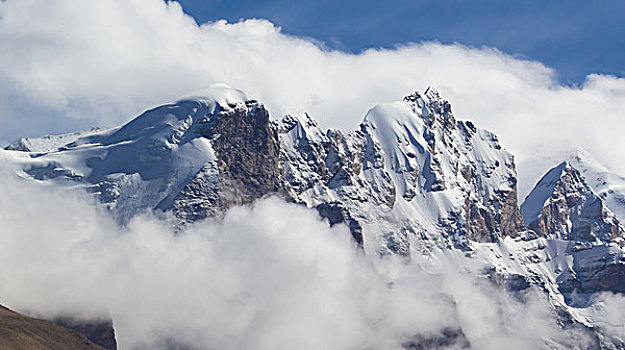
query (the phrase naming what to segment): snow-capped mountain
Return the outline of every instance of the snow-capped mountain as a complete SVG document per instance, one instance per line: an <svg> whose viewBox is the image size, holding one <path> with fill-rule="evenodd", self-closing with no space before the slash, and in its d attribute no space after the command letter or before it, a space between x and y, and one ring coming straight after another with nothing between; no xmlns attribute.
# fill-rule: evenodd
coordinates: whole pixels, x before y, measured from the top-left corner
<svg viewBox="0 0 625 350"><path fill-rule="evenodd" d="M599 196L595 194L579 171L569 163L565 161L549 171L538 183L522 204L521 209L526 225L540 235L549 238L579 241L600 242L622 242L624 231L618 220Z"/></svg>
<svg viewBox="0 0 625 350"><path fill-rule="evenodd" d="M485 265L482 275L514 293L533 287L546 293L564 328L577 327L592 335L596 346L624 348L625 342L605 336L604 326L593 321L589 300L593 292L625 293L625 259L620 211L615 209L619 199L617 191L624 180L585 163L565 162L545 174L519 209L517 194L517 176L513 154L504 149L495 134L476 127L473 123L456 120L449 103L432 89L412 94L396 102L378 105L369 110L359 128L353 131L323 130L308 114L288 115L273 121L263 104L234 89L220 85L203 92L201 97L188 98L149 110L120 128L41 139L25 139L0 152L0 160L14 165L19 175L34 181L58 183L93 192L122 225L141 211L171 212L180 225L221 215L232 206L249 204L269 194L312 208L332 225L344 223L366 254L399 254L405 258L443 254L459 260L471 259ZM551 348L567 348L566 344L550 344Z"/></svg>
<svg viewBox="0 0 625 350"><path fill-rule="evenodd" d="M423 94L415 93L398 102L379 105L369 110L358 130L346 134L337 130L322 131L308 116L287 116L277 123L285 172L287 194L296 201L312 207L327 203L344 208L364 229L366 246L381 251L409 253L410 244L464 247L468 241L492 242L503 236L515 236L524 229L520 213L516 203L516 175L513 156L501 147L495 135L487 131L477 129L472 123L455 121L450 104L431 89Z"/></svg>
<svg viewBox="0 0 625 350"><path fill-rule="evenodd" d="M519 189L520 200L524 199L534 187L546 170L564 161L568 162L572 166L579 171L594 193L601 197L604 203L616 216L621 222L625 221L625 177L619 175L608 167L596 159L588 152L581 148L577 148L568 152L564 152L553 154L539 154L519 164L520 173L524 178L524 187Z"/></svg>

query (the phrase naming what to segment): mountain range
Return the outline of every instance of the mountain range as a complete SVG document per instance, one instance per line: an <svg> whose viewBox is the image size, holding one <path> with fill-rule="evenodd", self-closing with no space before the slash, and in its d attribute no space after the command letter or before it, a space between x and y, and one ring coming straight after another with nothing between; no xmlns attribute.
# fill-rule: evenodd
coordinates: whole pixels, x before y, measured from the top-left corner
<svg viewBox="0 0 625 350"><path fill-rule="evenodd" d="M198 95L150 109L123 126L110 129L95 129L63 135L21 139L0 150L0 160L14 167L16 175L27 181L54 184L91 193L122 226L140 213L149 212L174 218L172 224L182 234L185 226L207 218L220 219L231 207L250 204L269 195L315 210L329 225L346 224L354 243L367 255L398 256L407 260L441 254L484 263L480 276L521 299L524 292L534 288L545 294L563 329L577 329L592 338L591 348L623 349L625 341L607 331L610 326L597 321L593 295L604 292L625 294L625 178L611 172L583 150L576 150L557 159L545 158L540 161L551 164L519 206L515 158L492 132L476 127L472 122L457 120L450 103L433 88L411 94L396 102L380 104L370 109L359 126L351 131L323 128L307 114L295 114L273 119L264 104L226 85L215 85ZM570 344L547 341L546 348L570 348ZM428 343L429 349L446 343L439 339L436 344Z"/></svg>

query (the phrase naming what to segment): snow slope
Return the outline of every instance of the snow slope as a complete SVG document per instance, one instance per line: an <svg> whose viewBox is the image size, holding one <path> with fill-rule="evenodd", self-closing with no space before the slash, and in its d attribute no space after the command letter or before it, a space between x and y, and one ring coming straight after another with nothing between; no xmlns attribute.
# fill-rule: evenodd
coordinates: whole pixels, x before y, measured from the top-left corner
<svg viewBox="0 0 625 350"><path fill-rule="evenodd" d="M138 212L159 207L165 201L179 192L182 188L203 167L216 161L209 141L202 136L202 127L210 122L211 117L225 109L231 109L244 104L248 99L243 92L218 84L206 90L203 97L192 97L146 111L121 128L51 137L41 140L34 139L28 145L37 145L35 152L26 157L22 154L16 155L22 163L25 174L37 180L53 180L57 182L71 182L99 195L99 199L114 211L120 222L125 222ZM63 146L40 154L40 149L51 148L61 143Z"/></svg>
<svg viewBox="0 0 625 350"><path fill-rule="evenodd" d="M48 135L34 138L28 137L29 138L23 137L10 144L5 147L6 150L13 150L29 152L45 153L53 151L75 141L80 138L104 132L104 130L100 128L93 128L88 130L82 131L59 135Z"/></svg>
<svg viewBox="0 0 625 350"><path fill-rule="evenodd" d="M580 148L566 159L571 164L579 170L595 193L601 197L605 203L621 222L625 222L625 177L617 174L613 172L608 168L592 157L590 153Z"/></svg>

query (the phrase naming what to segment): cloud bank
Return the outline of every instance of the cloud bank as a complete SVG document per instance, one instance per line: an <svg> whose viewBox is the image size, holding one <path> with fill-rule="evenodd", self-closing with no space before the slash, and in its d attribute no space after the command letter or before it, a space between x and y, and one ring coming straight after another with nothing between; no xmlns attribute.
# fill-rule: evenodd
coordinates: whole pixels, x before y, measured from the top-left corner
<svg viewBox="0 0 625 350"><path fill-rule="evenodd" d="M69 131L92 126L118 126L149 107L173 100L216 82L227 83L265 102L276 117L286 113L307 111L326 126L353 130L369 108L378 103L397 100L409 92L434 85L452 102L458 118L474 120L479 126L496 131L505 146L524 161L537 154L551 154L579 146L584 147L618 172L625 173L624 139L619 135L625 124L625 78L590 74L581 86L564 86L558 83L556 72L538 62L510 56L491 48L476 48L432 42L407 45L393 49L372 49L356 54L327 50L310 40L288 36L269 21L252 19L234 23L220 21L199 25L184 13L178 3L158 0L117 0L92 2L29 0L9 0L0 3L0 120L3 124L0 139L8 142L19 136ZM523 181L534 181L545 169L535 169Z"/></svg>
<svg viewBox="0 0 625 350"><path fill-rule="evenodd" d="M122 230L90 197L58 188L32 185L5 174L0 185L0 218L2 233L0 237L0 304L40 315L71 315L82 318L112 317L121 349L162 349L168 340L196 349L367 349L395 349L415 339L440 339L443 333L462 329L466 337L459 337L449 346L456 349L469 341L473 349L517 349L538 348L547 340L584 345L585 335L560 330L546 300L539 294L527 294L523 303L468 271L461 269L441 256L424 270L425 262L418 261L408 264L365 256L352 242L347 227L331 228L311 210L274 199L263 200L250 208L233 208L222 222L204 221L174 236L166 222L144 215L137 218ZM605 315L610 320L620 315Z"/></svg>

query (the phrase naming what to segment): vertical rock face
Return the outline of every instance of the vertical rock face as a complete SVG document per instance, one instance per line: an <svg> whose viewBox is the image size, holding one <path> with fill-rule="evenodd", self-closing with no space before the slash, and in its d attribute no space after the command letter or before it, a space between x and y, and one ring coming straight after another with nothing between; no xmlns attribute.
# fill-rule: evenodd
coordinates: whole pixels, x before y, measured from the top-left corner
<svg viewBox="0 0 625 350"><path fill-rule="evenodd" d="M280 191L282 174L279 168L279 146L276 132L271 126L268 113L264 106L252 101L247 101L244 109L242 105L225 113L220 113L215 120L214 125L207 125L206 130L201 130L202 135L210 139L217 158L217 164L222 181L222 196L228 205L248 204L268 193L275 193Z"/></svg>
<svg viewBox="0 0 625 350"><path fill-rule="evenodd" d="M563 162L546 173L525 200L521 208L527 226L543 237L567 240L591 242L603 242L622 241L624 232L621 224L611 211L606 207L601 198L594 193L578 170L567 162Z"/></svg>
<svg viewBox="0 0 625 350"><path fill-rule="evenodd" d="M227 109L221 109L202 122L197 132L203 137L209 140L216 159L206 164L176 196L172 205L175 215L185 221L193 221L210 216L217 216L234 205L249 204L269 193L281 193L281 182L282 174L279 161L279 147L277 135L269 120L269 114L264 106L254 101L247 101L233 104Z"/></svg>

